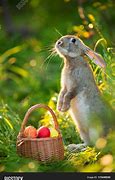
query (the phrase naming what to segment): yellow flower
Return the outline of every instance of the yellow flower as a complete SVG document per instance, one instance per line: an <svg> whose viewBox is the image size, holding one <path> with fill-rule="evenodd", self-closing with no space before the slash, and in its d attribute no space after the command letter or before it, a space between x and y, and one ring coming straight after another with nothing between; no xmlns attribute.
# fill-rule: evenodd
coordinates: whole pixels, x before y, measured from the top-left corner
<svg viewBox="0 0 115 180"><path fill-rule="evenodd" d="M92 14L88 14L88 18L93 22L95 22L95 19L93 15Z"/></svg>

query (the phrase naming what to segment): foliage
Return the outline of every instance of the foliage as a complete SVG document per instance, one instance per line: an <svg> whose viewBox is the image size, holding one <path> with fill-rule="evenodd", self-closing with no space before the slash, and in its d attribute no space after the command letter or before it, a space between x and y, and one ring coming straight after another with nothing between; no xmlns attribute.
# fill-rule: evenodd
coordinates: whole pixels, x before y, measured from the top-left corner
<svg viewBox="0 0 115 180"><path fill-rule="evenodd" d="M48 164L41 164L36 161L34 161L31 159L18 156L17 152L16 151L16 138L20 129L21 123L22 122L18 116L5 104L1 105L0 118L0 158L0 171L3 172L58 172L77 172L75 171L81 172L79 171L88 172L86 171L93 172L97 172L101 171L103 172L108 171L112 171L115 169L115 165L113 161L113 158L115 158L115 149L113 145L115 134L111 134L106 141L106 145L102 147L102 141L100 142L101 144L101 148L98 142L98 147L97 151L95 148L87 147L86 151L75 153L70 153L65 146L71 143L77 143L81 142L80 138L79 138L75 129L74 125L71 120L69 116L65 122L65 116L68 116L65 114L61 115L61 118L57 111L56 113L60 127L64 142L65 148L65 156L64 160L59 162ZM43 124L51 126L55 125L52 122L51 116L46 112L43 119L39 122L43 125ZM56 104L56 98L55 96L50 100L49 105L55 110L54 100ZM66 126L63 125L66 123ZM69 138L68 136L69 133Z"/></svg>

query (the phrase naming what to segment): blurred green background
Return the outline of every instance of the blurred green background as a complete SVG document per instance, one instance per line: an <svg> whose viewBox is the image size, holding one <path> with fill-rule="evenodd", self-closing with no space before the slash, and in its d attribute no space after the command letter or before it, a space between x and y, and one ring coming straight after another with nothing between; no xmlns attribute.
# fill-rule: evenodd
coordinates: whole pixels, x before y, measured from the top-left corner
<svg viewBox="0 0 115 180"><path fill-rule="evenodd" d="M77 154L73 155L71 159L62 163L62 167L61 164L49 166L34 166L34 162L28 166L23 163L27 163L23 158L19 158L16 153L15 145L16 137L19 131L21 123L25 113L30 106L39 103L44 103L46 104L51 103L52 108L56 109L51 102L53 98L56 106L57 98L60 88L60 76L63 63L61 59L57 56L52 56L51 51L57 39L66 34L73 34L79 36L84 42L87 45L101 54L107 63L106 75L101 69L91 62L89 62L92 67L96 81L106 100L110 103L113 108L115 108L115 98L114 89L115 69L114 54L115 38L114 34L115 24L114 25L115 18L114 7L115 9L114 1L110 0L54 0L56 1L48 0L45 1L41 0L1 0L0 3L0 124L0 136L1 134L0 143L0 150L1 162L0 171L59 171L85 171L85 169L80 168L82 162L85 168L85 164L89 164L97 160L98 153L94 152L94 156L90 158L90 156L94 150L90 149L84 154L81 153L79 163L76 162ZM80 140L73 123L70 118L67 122L68 116L62 115L63 123L60 121L60 127L63 135L65 144L80 142ZM36 113L31 118L33 125L37 126L43 112L41 111ZM97 162L93 170L92 166L88 167L86 165L86 171L101 171L105 168ZM113 160L106 169L109 171L113 171ZM15 168L14 160L18 163L19 167ZM83 162L83 160L86 155L89 159ZM66 130L67 127L69 131L70 131L69 136ZM113 158L113 156L109 154L108 158ZM111 150L113 147L112 142L110 144ZM20 166L25 167L20 170ZM68 127L64 126L65 121L67 126ZM90 152L88 156L86 154Z"/></svg>

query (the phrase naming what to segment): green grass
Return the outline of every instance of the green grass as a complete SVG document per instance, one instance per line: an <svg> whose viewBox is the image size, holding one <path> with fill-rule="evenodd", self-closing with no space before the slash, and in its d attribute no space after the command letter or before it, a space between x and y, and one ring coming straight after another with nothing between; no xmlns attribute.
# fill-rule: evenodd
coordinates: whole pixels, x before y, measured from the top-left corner
<svg viewBox="0 0 115 180"><path fill-rule="evenodd" d="M78 143L82 142L77 132L76 128L68 114L63 113L59 114L56 110L56 99L57 95L55 95L50 100L48 105L53 108L56 113L58 120L59 126L63 137L64 149L65 149L64 156L64 160L57 162L47 164L43 164L39 162L35 161L30 158L27 158L21 157L17 154L16 147L16 142L18 133L19 133L22 121L6 104L2 104L0 107L0 125L1 123L0 130L0 171L3 172L102 172L100 171L105 172L105 170L110 171L114 171L115 169L115 165L113 159L115 156L114 151L115 153L115 147L114 149L113 144L115 136L114 134L109 137L106 141L107 142L106 146L100 149L96 149L92 147L87 147L86 151L80 152L70 153L67 149L67 145L71 143ZM35 114L33 122L30 117L29 124L33 124L32 123L38 127L41 125L46 125L53 126L53 124L51 116L46 112L40 121L37 121L36 125L35 121L37 114ZM108 164L105 160L103 160L107 155L108 161L107 159ZM102 164L106 163L105 165Z"/></svg>
<svg viewBox="0 0 115 180"><path fill-rule="evenodd" d="M33 160L18 156L17 152L16 151L16 140L18 133L20 129L21 121L14 113L12 115L12 112L7 105L3 105L1 108L1 115L0 140L0 154L1 158L0 163L0 171L11 172L31 172L29 171L36 172L61 172L74 171L78 171L82 164L83 168L86 163L94 163L97 159L98 154L97 154L93 148L89 148L86 152L76 153L71 153L67 152L66 147L66 142L67 144L70 142L74 144L76 140L79 142L77 139L80 139L76 135L77 133L75 128L69 118L67 122L66 121L66 125L64 122L68 119L64 120L65 117L63 115L63 125L60 121L60 117L62 120L62 116L60 116L58 121L62 124L60 126L64 138L66 139L63 139L65 147L65 157L63 161L54 163L46 164L46 165L38 163L37 161L33 161ZM48 124L48 121L51 126L51 117L46 113L45 115L45 119L40 121L43 124L47 122ZM53 104L53 101L50 101L50 105Z"/></svg>

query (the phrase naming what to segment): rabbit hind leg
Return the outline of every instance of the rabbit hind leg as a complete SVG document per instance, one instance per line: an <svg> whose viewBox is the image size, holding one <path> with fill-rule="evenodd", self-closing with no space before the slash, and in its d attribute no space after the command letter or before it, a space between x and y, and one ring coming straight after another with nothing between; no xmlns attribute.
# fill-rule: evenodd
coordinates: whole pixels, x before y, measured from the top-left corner
<svg viewBox="0 0 115 180"><path fill-rule="evenodd" d="M87 145L84 143L80 143L82 144L70 144L67 146L67 150L70 152L78 152L83 151L87 149Z"/></svg>
<svg viewBox="0 0 115 180"><path fill-rule="evenodd" d="M70 152L78 152L85 151L87 148L87 146L91 146L90 138L89 137L89 133L86 131L80 129L79 131L81 138L84 142L85 143L77 144L70 144L67 146L67 150Z"/></svg>

